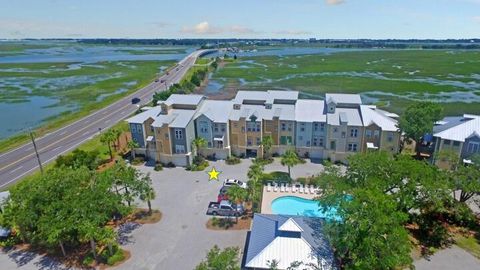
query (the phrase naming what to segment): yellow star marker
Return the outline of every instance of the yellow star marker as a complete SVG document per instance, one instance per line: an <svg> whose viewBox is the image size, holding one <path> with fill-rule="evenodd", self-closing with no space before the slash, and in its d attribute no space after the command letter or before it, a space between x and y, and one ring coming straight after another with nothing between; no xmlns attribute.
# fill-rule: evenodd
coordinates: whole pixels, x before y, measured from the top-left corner
<svg viewBox="0 0 480 270"><path fill-rule="evenodd" d="M209 176L209 180L217 180L217 181L219 180L218 177L221 172L216 170L214 167L208 172L207 172Z"/></svg>

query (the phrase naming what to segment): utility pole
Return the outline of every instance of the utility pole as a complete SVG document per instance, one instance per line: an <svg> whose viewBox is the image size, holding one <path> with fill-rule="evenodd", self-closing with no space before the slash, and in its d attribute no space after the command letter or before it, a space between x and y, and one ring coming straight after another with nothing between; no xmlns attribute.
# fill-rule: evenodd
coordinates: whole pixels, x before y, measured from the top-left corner
<svg viewBox="0 0 480 270"><path fill-rule="evenodd" d="M43 169L39 154L37 148L35 141L33 132L31 130L29 131L32 142L36 155L39 166L41 173L42 175L43 173Z"/></svg>

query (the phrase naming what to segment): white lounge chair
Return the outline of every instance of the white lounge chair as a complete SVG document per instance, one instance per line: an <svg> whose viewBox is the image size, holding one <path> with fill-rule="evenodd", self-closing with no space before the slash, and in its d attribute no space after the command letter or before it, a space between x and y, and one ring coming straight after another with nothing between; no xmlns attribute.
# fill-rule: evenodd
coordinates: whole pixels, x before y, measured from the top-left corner
<svg viewBox="0 0 480 270"><path fill-rule="evenodd" d="M290 193L293 187L291 186L293 185L287 184L286 187L286 192Z"/></svg>
<svg viewBox="0 0 480 270"><path fill-rule="evenodd" d="M292 184L291 191L292 189L292 193L296 193L297 192L297 188L295 184Z"/></svg>
<svg viewBox="0 0 480 270"><path fill-rule="evenodd" d="M267 192L271 192L272 190L272 188L271 183L268 183L267 186Z"/></svg>
<svg viewBox="0 0 480 270"><path fill-rule="evenodd" d="M304 193L304 189L303 184L300 184L299 193Z"/></svg>
<svg viewBox="0 0 480 270"><path fill-rule="evenodd" d="M312 185L310 185L310 193L312 194L316 194L316 191L314 186Z"/></svg>
<svg viewBox="0 0 480 270"><path fill-rule="evenodd" d="M280 192L285 192L285 184L282 184L280 190Z"/></svg>
<svg viewBox="0 0 480 270"><path fill-rule="evenodd" d="M277 192L278 190L278 184L276 183L274 183L274 189L273 187L274 192Z"/></svg>

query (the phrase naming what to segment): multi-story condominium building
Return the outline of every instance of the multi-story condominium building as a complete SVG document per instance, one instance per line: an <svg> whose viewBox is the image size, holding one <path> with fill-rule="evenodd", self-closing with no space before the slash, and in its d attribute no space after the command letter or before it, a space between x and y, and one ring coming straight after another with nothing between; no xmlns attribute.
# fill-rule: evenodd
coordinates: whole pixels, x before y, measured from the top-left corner
<svg viewBox="0 0 480 270"><path fill-rule="evenodd" d="M433 129L433 136L435 151L438 154L444 151L451 151L457 154L459 159L465 163L469 163L471 162L469 158L473 155L480 154L480 115L472 115L466 114L462 116L452 117L446 117L442 120L437 122ZM440 158L435 158L435 163L440 166L446 166L445 161Z"/></svg>
<svg viewBox="0 0 480 270"><path fill-rule="evenodd" d="M239 91L233 100L207 100L199 95L173 95L167 100L154 107L127 120L130 124L133 139L140 145L136 152L162 163L172 162L182 166L190 164L192 160L191 145L195 137L203 137L208 145L200 150L201 154L225 160L229 155L261 157L263 155L262 140L265 136L271 136L273 143L271 153L283 154L287 149L294 149L301 156L320 159L330 159L334 161L345 161L349 155L371 149L381 149L395 153L399 151L400 134L396 126L397 115L378 109L374 105L363 105L359 95L345 94L327 94L325 100L299 99L297 91Z"/></svg>

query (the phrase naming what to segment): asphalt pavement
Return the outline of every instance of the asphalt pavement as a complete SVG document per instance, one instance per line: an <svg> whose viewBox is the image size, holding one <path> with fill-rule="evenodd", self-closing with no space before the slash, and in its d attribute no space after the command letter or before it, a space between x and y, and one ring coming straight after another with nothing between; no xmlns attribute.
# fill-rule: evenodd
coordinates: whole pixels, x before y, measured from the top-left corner
<svg viewBox="0 0 480 270"><path fill-rule="evenodd" d="M148 85L112 104L70 124L36 139L36 143L41 162L45 165L55 160L57 156L69 152L84 142L88 140L128 117L138 109L137 105L144 105L150 102L155 92L161 91L165 91L169 85L180 82L190 67L192 67L199 56L208 52L206 49L193 52L182 60L166 74L162 75L157 82L153 82ZM0 153L0 189L12 184L19 180L23 177L39 169L38 164L32 143L30 142L19 147L4 153ZM132 104L132 97L140 98L140 102L136 104Z"/></svg>

